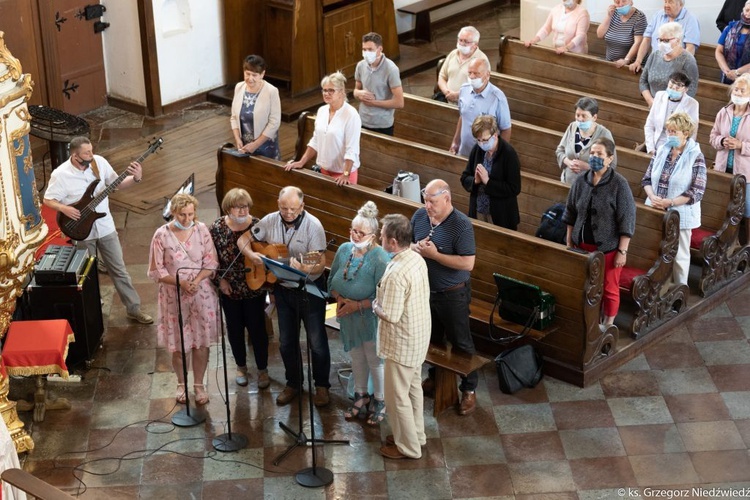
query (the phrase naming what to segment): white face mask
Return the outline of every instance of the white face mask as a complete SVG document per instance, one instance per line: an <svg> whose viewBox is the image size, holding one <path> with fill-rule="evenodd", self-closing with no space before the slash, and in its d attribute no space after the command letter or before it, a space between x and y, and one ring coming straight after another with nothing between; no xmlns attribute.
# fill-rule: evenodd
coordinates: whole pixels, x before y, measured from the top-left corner
<svg viewBox="0 0 750 500"><path fill-rule="evenodd" d="M573 0L567 0L569 1L564 1L563 4L567 9L572 9L576 4L577 3Z"/></svg>
<svg viewBox="0 0 750 500"><path fill-rule="evenodd" d="M482 78L470 78L469 81L473 89L478 90L484 85L484 82Z"/></svg>
<svg viewBox="0 0 750 500"><path fill-rule="evenodd" d="M465 46L458 43L457 46L458 51L464 56L468 56L471 52L473 47L469 46Z"/></svg>
<svg viewBox="0 0 750 500"><path fill-rule="evenodd" d="M670 42L659 42L659 51L663 54L661 55L666 55L672 52L673 48Z"/></svg>
<svg viewBox="0 0 750 500"><path fill-rule="evenodd" d="M744 97L733 95L731 97L731 102L735 105L741 106L744 105L748 104L750 101L750 97Z"/></svg>
<svg viewBox="0 0 750 500"><path fill-rule="evenodd" d="M377 52L367 51L362 50L362 54L363 58L368 64L373 64L377 58Z"/></svg>
<svg viewBox="0 0 750 500"><path fill-rule="evenodd" d="M242 225L248 222L249 218L249 216L237 216L229 215L230 221L231 219L234 223Z"/></svg>
<svg viewBox="0 0 750 500"><path fill-rule="evenodd" d="M367 237L362 239L362 241L356 243L350 235L350 241L354 247L358 249L358 250L362 250L370 246L371 242L371 236L367 236Z"/></svg>

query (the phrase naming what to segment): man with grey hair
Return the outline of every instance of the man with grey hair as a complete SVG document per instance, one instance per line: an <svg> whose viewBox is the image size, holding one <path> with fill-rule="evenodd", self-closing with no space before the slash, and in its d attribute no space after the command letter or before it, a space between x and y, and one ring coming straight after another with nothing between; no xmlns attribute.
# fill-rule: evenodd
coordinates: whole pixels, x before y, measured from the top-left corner
<svg viewBox="0 0 750 500"><path fill-rule="evenodd" d="M489 67L489 61L487 57L478 47L480 32L472 26L466 26L459 31L456 48L448 54L441 67L437 83L439 92L435 95L435 99L449 102L454 104L458 102L460 86L468 82L468 63L473 58L481 58L486 59Z"/></svg>
<svg viewBox="0 0 750 500"><path fill-rule="evenodd" d="M678 22L682 27L684 32L683 43L686 50L693 55L700 44L700 26L697 18L684 7L684 0L664 0L664 9L655 13L644 32L643 38L634 62L628 66L631 72L636 73L641 70L648 54L656 51L659 47L659 28L664 24L671 22Z"/></svg>
<svg viewBox="0 0 750 500"><path fill-rule="evenodd" d="M450 152L464 156L468 156L476 141L472 134L471 127L475 119L481 115L490 115L495 117L500 131L500 135L504 141L510 142L511 132L511 120L508 102L503 92L489 81L490 73L490 66L486 59L474 58L469 62L468 71L469 81L460 88L458 102L459 116L451 147Z"/></svg>

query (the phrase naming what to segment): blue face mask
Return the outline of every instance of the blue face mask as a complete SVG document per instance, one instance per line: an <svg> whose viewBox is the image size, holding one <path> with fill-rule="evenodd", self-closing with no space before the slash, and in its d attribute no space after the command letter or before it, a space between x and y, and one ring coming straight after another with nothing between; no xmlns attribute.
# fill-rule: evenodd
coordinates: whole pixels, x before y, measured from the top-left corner
<svg viewBox="0 0 750 500"><path fill-rule="evenodd" d="M594 121L590 120L586 120L588 121L579 121L578 124L578 128L583 131L586 131L590 129Z"/></svg>
<svg viewBox="0 0 750 500"><path fill-rule="evenodd" d="M477 142L477 143L482 150L486 152L491 150L495 147L496 143L496 138L495 136L491 136L486 142Z"/></svg>
<svg viewBox="0 0 750 500"><path fill-rule="evenodd" d="M670 100L676 101L681 99L682 95L683 95L682 92L668 88L666 90L668 96Z"/></svg>
<svg viewBox="0 0 750 500"><path fill-rule="evenodd" d="M631 6L632 5L624 5L626 6L618 7L614 11L619 15L626 15L630 12Z"/></svg>
<svg viewBox="0 0 750 500"><path fill-rule="evenodd" d="M665 146L669 148L673 148L681 146L680 145L680 141L678 137L673 135L667 137L667 141L665 142Z"/></svg>
<svg viewBox="0 0 750 500"><path fill-rule="evenodd" d="M600 157L596 156L590 156L589 159L589 165L590 169L594 172L598 172L604 168L604 159Z"/></svg>
<svg viewBox="0 0 750 500"><path fill-rule="evenodd" d="M194 221L190 221L190 223L188 226L184 226L176 219L174 219L173 222L175 226L176 227L181 230L187 230L194 226Z"/></svg>

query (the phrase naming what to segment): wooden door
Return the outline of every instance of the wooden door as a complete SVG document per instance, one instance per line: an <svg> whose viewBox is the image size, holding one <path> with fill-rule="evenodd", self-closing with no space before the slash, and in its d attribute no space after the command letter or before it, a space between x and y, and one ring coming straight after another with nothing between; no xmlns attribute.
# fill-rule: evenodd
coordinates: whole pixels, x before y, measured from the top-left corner
<svg viewBox="0 0 750 500"><path fill-rule="evenodd" d="M348 77L353 76L356 65L362 58L361 51L361 37L372 30L372 13L371 2L368 0L334 10L324 16L325 44L325 61L326 73L330 74L338 69Z"/></svg>
<svg viewBox="0 0 750 500"><path fill-rule="evenodd" d="M94 33L94 23L102 19L86 19L85 7L97 4L95 2L83 0L45 0L39 2L41 27L45 58L49 99L49 106L77 115L102 106L106 104L106 83L102 44L102 33Z"/></svg>

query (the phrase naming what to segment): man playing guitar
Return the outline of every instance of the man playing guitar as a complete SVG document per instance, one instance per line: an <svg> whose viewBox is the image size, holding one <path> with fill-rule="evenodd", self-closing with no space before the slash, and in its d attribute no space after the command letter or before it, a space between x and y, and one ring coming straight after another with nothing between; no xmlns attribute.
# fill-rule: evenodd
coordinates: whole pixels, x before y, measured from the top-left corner
<svg viewBox="0 0 750 500"><path fill-rule="evenodd" d="M43 201L45 205L64 214L71 219L78 220L81 216L80 211L71 205L81 199L87 187L95 180L101 181L97 186L95 194L100 193L119 176L106 159L93 153L93 146L87 137L74 137L70 143L70 158L53 171ZM85 240L75 242L79 248L88 248L90 255L99 255L107 266L114 285L127 310L127 318L147 325L153 323L153 318L140 310L140 298L134 287L124 264L122 250L109 207L108 198L104 198L95 210L105 214L94 223L91 232ZM142 181L142 169L140 163L134 162L128 166L127 171L130 175L120 183L119 189L126 189Z"/></svg>

